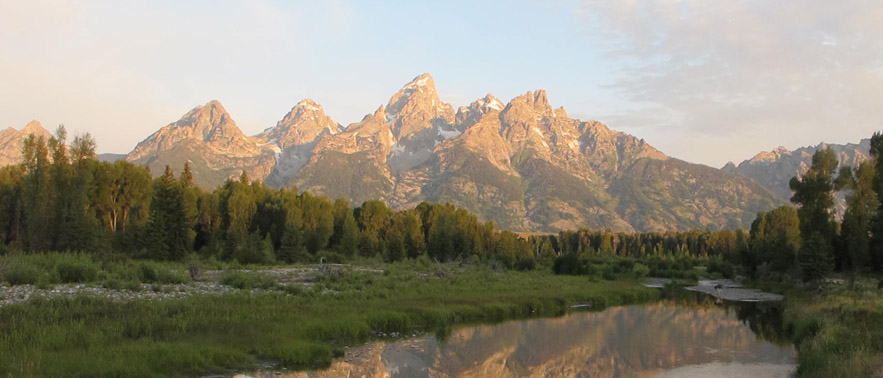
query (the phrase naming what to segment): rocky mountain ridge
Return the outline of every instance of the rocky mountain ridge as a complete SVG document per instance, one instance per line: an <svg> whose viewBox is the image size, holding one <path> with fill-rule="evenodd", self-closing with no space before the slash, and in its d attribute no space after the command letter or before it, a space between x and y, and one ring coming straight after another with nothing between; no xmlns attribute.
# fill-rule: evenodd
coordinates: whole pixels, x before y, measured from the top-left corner
<svg viewBox="0 0 883 378"><path fill-rule="evenodd" d="M792 151L782 146L770 151L764 151L747 160L741 162L738 166L731 162L725 165L722 170L750 177L769 188L775 193L786 199L790 198L791 192L788 183L792 177L803 175L811 166L813 153L831 146L835 152L840 166L846 165L856 167L863 162L869 160L870 139L862 139L859 143L837 144L820 143L814 146L801 147Z"/></svg>
<svg viewBox="0 0 883 378"><path fill-rule="evenodd" d="M190 160L196 183L209 189L243 172L274 187L292 187L334 198L347 198L357 205L368 199L380 199L397 208L412 207L423 201L452 203L497 223L499 229L549 231L582 227L648 231L653 230L747 227L757 213L785 202L748 177L670 158L640 139L611 129L597 121L572 120L563 108L553 109L544 90L531 91L504 103L490 94L454 111L453 106L440 100L432 76L423 73L402 87L389 101L358 122L343 127L325 114L320 104L308 99L299 102L274 126L253 137L244 135L217 100L198 107L143 140L125 159L149 167L158 174L167 163L178 170Z"/></svg>

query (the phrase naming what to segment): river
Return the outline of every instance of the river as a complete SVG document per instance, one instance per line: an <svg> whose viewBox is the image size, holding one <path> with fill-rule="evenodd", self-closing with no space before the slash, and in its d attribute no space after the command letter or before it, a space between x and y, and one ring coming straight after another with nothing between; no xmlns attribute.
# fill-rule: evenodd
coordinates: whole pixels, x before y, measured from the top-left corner
<svg viewBox="0 0 883 378"><path fill-rule="evenodd" d="M301 372L269 371L237 375L240 377L564 377L788 377L795 367L796 352L781 332L782 303L745 303L720 301L701 293L683 293L676 295L650 304L614 307L598 312L573 312L561 317L510 321L498 324L458 327L443 335L426 335L403 340L371 343L348 351L345 356L325 370Z"/></svg>

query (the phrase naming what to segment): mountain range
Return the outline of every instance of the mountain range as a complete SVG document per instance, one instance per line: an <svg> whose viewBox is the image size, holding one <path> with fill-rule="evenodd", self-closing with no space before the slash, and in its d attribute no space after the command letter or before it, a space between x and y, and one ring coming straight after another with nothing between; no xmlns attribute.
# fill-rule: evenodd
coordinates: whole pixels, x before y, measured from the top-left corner
<svg viewBox="0 0 883 378"><path fill-rule="evenodd" d="M812 147L791 151L780 149L759 155L736 166L728 163L722 170L669 157L641 139L611 129L599 122L571 119L563 108L552 108L545 90L530 91L505 103L489 94L457 109L439 99L433 78L425 73L410 81L382 105L359 121L344 127L325 114L322 106L309 98L299 102L273 126L254 136L245 135L218 100L198 106L143 140L127 155L102 154L104 160L125 159L160 174L168 164L178 171L189 161L197 184L210 189L245 172L252 178L262 180L272 187L292 187L333 198L346 198L356 205L371 199L382 200L394 208L410 208L423 201L455 204L497 224L498 228L521 231L553 231L583 227L621 231L650 231L747 228L757 213L788 202L787 180L807 167ZM9 129L0 132L0 164L14 164L20 160L21 140L32 132L49 134L34 121L21 131ZM867 142L845 146L837 153L846 164L867 158Z"/></svg>

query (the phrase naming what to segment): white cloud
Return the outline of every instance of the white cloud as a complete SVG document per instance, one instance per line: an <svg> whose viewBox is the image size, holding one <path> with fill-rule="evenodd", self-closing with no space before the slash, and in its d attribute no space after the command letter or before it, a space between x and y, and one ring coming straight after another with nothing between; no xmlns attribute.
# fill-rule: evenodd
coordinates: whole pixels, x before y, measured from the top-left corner
<svg viewBox="0 0 883 378"><path fill-rule="evenodd" d="M577 14L592 25L592 30L609 38L619 38L623 43L609 55L630 63L612 86L633 101L658 106L668 110L662 118L648 118L642 107L618 116L619 126L638 128L660 135L657 140L661 147L682 158L719 165L729 158L748 157L755 152L782 144L794 146L824 140L830 142L856 141L883 125L883 106L878 102L883 95L883 9L878 3L862 0L793 2L769 1L723 1L689 0L664 2L632 0L623 2L583 1ZM704 140L721 140L724 144L716 152L692 147L694 137Z"/></svg>

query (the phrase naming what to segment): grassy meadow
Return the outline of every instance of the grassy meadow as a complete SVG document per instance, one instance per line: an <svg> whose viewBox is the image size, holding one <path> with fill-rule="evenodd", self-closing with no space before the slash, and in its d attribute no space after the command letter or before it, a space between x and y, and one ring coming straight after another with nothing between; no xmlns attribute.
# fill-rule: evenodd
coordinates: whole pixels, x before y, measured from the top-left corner
<svg viewBox="0 0 883 378"><path fill-rule="evenodd" d="M549 271L497 272L482 266L433 268L429 269L412 262L386 265L381 274L342 269L319 277L311 286L270 282L259 274L240 271L227 272L220 278L221 283L246 290L215 296L197 296L185 299L113 301L98 297L39 299L0 308L0 376L73 377L137 377L190 376L254 368L261 363L271 363L290 368L313 368L326 366L347 347L396 335L432 332L443 336L454 325L563 314L573 304L589 304L591 309L654 300L659 293L640 286L637 281L592 281L584 277L552 275ZM141 262L98 262L91 257L78 257L80 265L95 264L94 280L144 281ZM160 273L183 277L182 266L170 265ZM52 282L65 280L40 275L35 279ZM32 264L40 265L40 257L27 257ZM16 263L6 258L1 264Z"/></svg>

